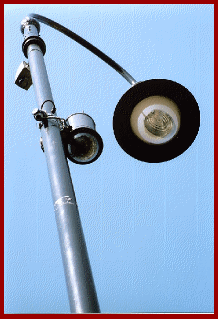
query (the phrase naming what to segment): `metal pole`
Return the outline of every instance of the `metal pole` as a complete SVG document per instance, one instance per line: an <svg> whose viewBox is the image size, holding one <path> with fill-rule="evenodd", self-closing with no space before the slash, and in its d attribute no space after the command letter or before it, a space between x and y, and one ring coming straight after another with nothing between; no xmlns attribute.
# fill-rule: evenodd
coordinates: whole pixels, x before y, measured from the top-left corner
<svg viewBox="0 0 218 319"><path fill-rule="evenodd" d="M60 129L56 120L49 119L46 125L42 125L41 132L44 150L46 157L56 219L66 280L70 306L71 313L99 313L100 311L96 292L83 233L77 205L67 160L65 156L60 133ZM34 43L34 37L37 38L39 33L39 25L37 21L32 19L23 20L21 29L24 34L25 39L31 39L28 43L27 52L32 79L39 108L51 115L55 115L55 109L42 51L39 45Z"/></svg>

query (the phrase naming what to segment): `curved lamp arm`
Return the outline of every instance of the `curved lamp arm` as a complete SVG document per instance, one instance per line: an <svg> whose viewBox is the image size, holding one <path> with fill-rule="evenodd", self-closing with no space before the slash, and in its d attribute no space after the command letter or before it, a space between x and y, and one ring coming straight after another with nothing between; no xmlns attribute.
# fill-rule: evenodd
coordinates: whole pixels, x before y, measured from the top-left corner
<svg viewBox="0 0 218 319"><path fill-rule="evenodd" d="M55 29L69 37L77 42L93 53L109 65L127 80L132 86L136 84L137 82L129 73L113 60L108 56L100 50L78 35L65 27L54 21L38 14L31 13L31 14L27 15L29 16L36 19L41 22Z"/></svg>

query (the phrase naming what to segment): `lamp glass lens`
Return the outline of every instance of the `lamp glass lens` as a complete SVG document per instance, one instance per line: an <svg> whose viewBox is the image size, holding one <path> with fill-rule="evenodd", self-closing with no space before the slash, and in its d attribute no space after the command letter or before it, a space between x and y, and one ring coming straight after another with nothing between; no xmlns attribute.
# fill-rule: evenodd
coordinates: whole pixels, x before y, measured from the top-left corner
<svg viewBox="0 0 218 319"><path fill-rule="evenodd" d="M163 137L167 136L172 130L174 125L174 123L172 117L168 114L167 113L160 110L155 110L151 112L146 116L145 117L144 124L146 129L152 134L156 136Z"/></svg>
<svg viewBox="0 0 218 319"><path fill-rule="evenodd" d="M178 108L176 104L171 100L165 97L159 96L152 96L143 100L136 105L131 115L130 122L133 133L142 140L146 143L151 144L163 144L167 142L173 138L179 130L180 124L180 113Z"/></svg>
<svg viewBox="0 0 218 319"><path fill-rule="evenodd" d="M72 143L68 145L68 149L70 156L72 156L76 161L81 162L88 162L92 160L98 153L99 147L97 139L92 135L88 133L84 132L75 135Z"/></svg>

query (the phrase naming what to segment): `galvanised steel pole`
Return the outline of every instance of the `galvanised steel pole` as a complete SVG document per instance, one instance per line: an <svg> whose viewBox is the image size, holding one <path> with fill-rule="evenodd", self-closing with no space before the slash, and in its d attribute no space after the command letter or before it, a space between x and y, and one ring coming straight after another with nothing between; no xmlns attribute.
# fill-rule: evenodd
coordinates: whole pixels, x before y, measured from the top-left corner
<svg viewBox="0 0 218 319"><path fill-rule="evenodd" d="M64 268L68 292L71 313L99 313L100 311L86 246L73 187L67 160L64 151L58 123L55 119L48 119L46 124L42 124L41 129L41 133L44 150L46 157L49 176L59 237ZM23 50L26 57L28 57L32 80L34 87L39 109L41 109L49 115L56 115L54 103L48 78L43 56L45 52L45 46L44 42L39 36L40 27L38 22L34 19L28 17L21 22L21 30L24 35Z"/></svg>

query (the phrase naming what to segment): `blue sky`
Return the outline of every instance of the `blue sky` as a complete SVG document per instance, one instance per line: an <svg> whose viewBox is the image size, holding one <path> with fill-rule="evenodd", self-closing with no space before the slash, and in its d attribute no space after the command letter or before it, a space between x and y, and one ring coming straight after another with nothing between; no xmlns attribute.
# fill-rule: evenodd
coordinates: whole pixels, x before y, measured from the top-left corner
<svg viewBox="0 0 218 319"><path fill-rule="evenodd" d="M70 114L83 111L93 117L96 127L104 142L104 151L96 162L85 166L69 163L100 306L103 313L162 312L213 312L213 130L214 84L213 71L214 5L81 5L5 5L5 106L4 110L5 148L5 313L69 313L69 306L45 158L39 144L40 132L30 112L37 106L33 86L27 92L14 85L14 76L19 65L25 58L21 50L23 39L20 30L20 22L29 13L38 13L64 25L96 46L122 66L138 81L160 78L176 81L190 90L197 100L201 114L201 126L195 141L186 152L169 162L152 164L138 161L126 154L117 143L113 133L112 122L114 109L120 98L130 87L129 83L106 64L84 48L62 34L42 24L40 34L46 44L45 62L58 115L66 119Z"/></svg>

